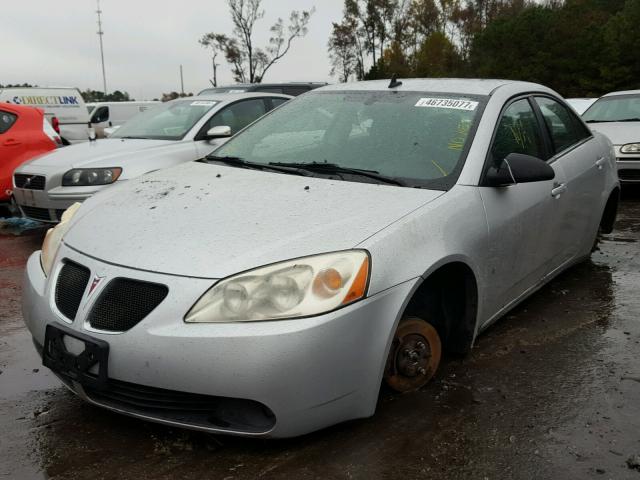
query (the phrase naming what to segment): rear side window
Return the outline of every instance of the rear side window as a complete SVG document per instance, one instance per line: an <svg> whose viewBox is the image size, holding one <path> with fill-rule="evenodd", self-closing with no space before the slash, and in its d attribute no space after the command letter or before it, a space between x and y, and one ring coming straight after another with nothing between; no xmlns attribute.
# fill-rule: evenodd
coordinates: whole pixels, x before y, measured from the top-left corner
<svg viewBox="0 0 640 480"><path fill-rule="evenodd" d="M284 89L284 93L288 95L295 96L301 95L301 94L305 93L310 90L309 88L305 87L285 87Z"/></svg>
<svg viewBox="0 0 640 480"><path fill-rule="evenodd" d="M7 132L13 125L17 119L17 115L12 113L0 110L0 134Z"/></svg>
<svg viewBox="0 0 640 480"><path fill-rule="evenodd" d="M553 144L555 153L560 152L578 143L591 135L571 111L563 105L553 99L546 97L536 97L535 99L540 109Z"/></svg>
<svg viewBox="0 0 640 480"><path fill-rule="evenodd" d="M522 99L514 102L505 110L499 122L491 152L492 160L495 165L500 165L507 156L512 153L526 154L540 158L544 158L540 129L533 109L527 99Z"/></svg>
<svg viewBox="0 0 640 480"><path fill-rule="evenodd" d="M274 93L278 93L282 94L283 93L283 89L279 87L258 87L253 90L256 92Z"/></svg>

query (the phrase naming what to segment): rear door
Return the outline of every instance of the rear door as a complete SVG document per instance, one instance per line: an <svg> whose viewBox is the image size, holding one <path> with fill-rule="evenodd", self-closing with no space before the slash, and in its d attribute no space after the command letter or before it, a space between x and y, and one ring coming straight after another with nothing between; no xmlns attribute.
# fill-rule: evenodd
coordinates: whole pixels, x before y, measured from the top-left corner
<svg viewBox="0 0 640 480"><path fill-rule="evenodd" d="M562 248L557 241L557 234L563 215L563 196L554 189L566 182L562 166L557 162L550 162L555 174L555 180L510 185L506 187L479 187L487 215L490 245L489 256L491 291L490 306L492 311L499 311L509 305L541 281L553 266L561 262ZM550 156L539 118L534 109L531 99L525 96L511 100L505 105L495 131L488 161L498 165L509 153L522 153L544 159Z"/></svg>
<svg viewBox="0 0 640 480"><path fill-rule="evenodd" d="M582 252L588 251L592 245L601 216L602 195L605 189L607 169L611 167L600 145L589 131L570 109L551 96L535 96L535 103L543 119L550 142L553 156L549 160L560 164L566 176L565 184L566 188L562 222L556 234L563 239L564 259L569 261Z"/></svg>

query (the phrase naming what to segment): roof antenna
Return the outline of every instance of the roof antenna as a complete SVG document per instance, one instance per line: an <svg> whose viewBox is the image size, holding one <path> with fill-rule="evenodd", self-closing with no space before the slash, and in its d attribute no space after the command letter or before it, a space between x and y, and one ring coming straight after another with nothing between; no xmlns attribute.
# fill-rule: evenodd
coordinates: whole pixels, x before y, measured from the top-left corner
<svg viewBox="0 0 640 480"><path fill-rule="evenodd" d="M394 73L392 77L391 81L388 87L389 88L395 88L400 86L404 83L402 81L398 81L397 78L397 74Z"/></svg>

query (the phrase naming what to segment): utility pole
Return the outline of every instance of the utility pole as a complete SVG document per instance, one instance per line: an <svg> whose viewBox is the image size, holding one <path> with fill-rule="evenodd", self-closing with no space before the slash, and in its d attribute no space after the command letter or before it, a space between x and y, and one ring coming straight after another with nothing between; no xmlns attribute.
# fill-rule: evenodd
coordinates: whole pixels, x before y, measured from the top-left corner
<svg viewBox="0 0 640 480"><path fill-rule="evenodd" d="M104 95L107 96L107 87L105 65L104 59L103 44L103 37L104 33L102 29L102 25L101 18L102 11L100 8L100 0L96 0L97 4L97 10L96 10L98 21L98 31L97 33L99 37L100 50L102 71L103 81L103 87Z"/></svg>
<svg viewBox="0 0 640 480"><path fill-rule="evenodd" d="M183 72L183 67L184 66L180 65L180 73L181 89L181 93L183 97L185 93L184 90Z"/></svg>

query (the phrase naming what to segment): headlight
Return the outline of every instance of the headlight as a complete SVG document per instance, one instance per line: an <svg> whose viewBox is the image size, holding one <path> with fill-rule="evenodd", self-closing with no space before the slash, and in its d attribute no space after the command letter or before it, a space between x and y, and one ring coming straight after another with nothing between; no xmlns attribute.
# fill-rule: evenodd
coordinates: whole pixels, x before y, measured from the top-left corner
<svg viewBox="0 0 640 480"><path fill-rule="evenodd" d="M69 171L64 174L62 182L62 186L95 186L112 184L119 178L122 172L122 168L116 167L111 168L81 169L74 169Z"/></svg>
<svg viewBox="0 0 640 480"><path fill-rule="evenodd" d="M259 321L267 320L288 319L317 315L331 311L364 298L368 285L370 263L368 253L362 250L352 250L297 259L266 266L224 279L208 290L192 308L185 317L185 322L192 323Z"/></svg>
<svg viewBox="0 0 640 480"><path fill-rule="evenodd" d="M621 147L621 153L636 154L640 153L640 143L631 143L625 145Z"/></svg>
<svg viewBox="0 0 640 480"><path fill-rule="evenodd" d="M49 276L53 265L54 260L60 245L63 237L68 230L70 221L81 205L80 203L75 203L67 209L62 216L59 224L47 231L42 247L41 260L41 265L46 276Z"/></svg>

